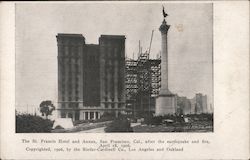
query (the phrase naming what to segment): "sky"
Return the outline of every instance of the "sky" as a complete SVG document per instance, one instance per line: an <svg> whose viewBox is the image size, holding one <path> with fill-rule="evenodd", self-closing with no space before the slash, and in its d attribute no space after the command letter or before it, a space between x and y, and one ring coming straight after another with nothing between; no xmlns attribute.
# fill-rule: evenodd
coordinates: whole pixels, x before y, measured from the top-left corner
<svg viewBox="0 0 250 160"><path fill-rule="evenodd" d="M155 58L160 53L161 47L161 37L159 29L163 19L162 12L162 5L164 5L166 13L168 13L167 22L170 26L168 33L169 75L169 88L171 92L176 93L181 96L185 96L192 99L196 93L202 93L208 95L209 103L212 103L212 73L212 56L213 52L212 43L212 3L151 3L133 2L128 3L108 2L101 2L99 3L93 2L69 3L28 3L16 4L16 106L38 106L44 100L52 100L55 104L57 100L57 48L56 35L59 33L73 33L82 34L85 38L87 43L98 44L98 39L101 34L122 35L126 35L126 56L130 58L137 57L139 39L141 42L143 52L149 48L152 29L154 32L150 57Z"/></svg>

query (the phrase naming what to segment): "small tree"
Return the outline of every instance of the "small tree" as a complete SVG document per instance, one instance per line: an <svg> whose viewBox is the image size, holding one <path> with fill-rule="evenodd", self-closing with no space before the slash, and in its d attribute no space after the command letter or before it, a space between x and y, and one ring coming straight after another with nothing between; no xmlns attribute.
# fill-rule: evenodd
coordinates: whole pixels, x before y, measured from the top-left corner
<svg viewBox="0 0 250 160"><path fill-rule="evenodd" d="M16 133L47 133L51 132L53 124L53 121L49 120L50 119L45 119L39 116L35 116L30 114L24 114L16 113Z"/></svg>
<svg viewBox="0 0 250 160"><path fill-rule="evenodd" d="M43 117L45 114L46 118L47 119L49 114L50 116L55 109L55 107L52 103L52 101L48 100L44 101L43 100L40 104L40 111L42 114Z"/></svg>

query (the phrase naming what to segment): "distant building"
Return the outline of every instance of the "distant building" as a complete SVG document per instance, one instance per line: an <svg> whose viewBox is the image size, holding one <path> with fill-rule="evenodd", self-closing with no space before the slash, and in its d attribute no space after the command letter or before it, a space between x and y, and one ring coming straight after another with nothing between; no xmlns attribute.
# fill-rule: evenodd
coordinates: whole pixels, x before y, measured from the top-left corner
<svg viewBox="0 0 250 160"><path fill-rule="evenodd" d="M193 99L191 99L191 113L194 114L208 113L207 102L207 95L202 95L201 93L197 93Z"/></svg>
<svg viewBox="0 0 250 160"><path fill-rule="evenodd" d="M58 54L58 105L59 117L64 118L71 118L74 120L79 120L98 119L106 112L118 114L125 111L125 40L125 36L111 35L102 35L99 39L99 44L85 44L85 38L80 34L57 34Z"/></svg>
<svg viewBox="0 0 250 160"><path fill-rule="evenodd" d="M191 102L188 98L187 100L187 97L181 97L177 96L177 114L185 114L183 115L191 114Z"/></svg>
<svg viewBox="0 0 250 160"><path fill-rule="evenodd" d="M205 95L201 97L202 101L202 113L208 113L208 109L207 100L207 95Z"/></svg>
<svg viewBox="0 0 250 160"><path fill-rule="evenodd" d="M213 113L213 105L210 103L208 110L208 113Z"/></svg>

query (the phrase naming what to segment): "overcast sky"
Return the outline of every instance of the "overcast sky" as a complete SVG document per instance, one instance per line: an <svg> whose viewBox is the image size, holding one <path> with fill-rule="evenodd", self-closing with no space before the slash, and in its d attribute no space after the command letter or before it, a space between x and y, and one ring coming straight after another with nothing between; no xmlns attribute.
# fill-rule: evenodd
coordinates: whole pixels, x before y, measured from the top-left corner
<svg viewBox="0 0 250 160"><path fill-rule="evenodd" d="M56 35L59 33L75 33L82 34L86 39L86 43L92 43L97 44L100 34L126 35L126 55L131 58L136 56L138 52L138 42L140 39L144 52L149 46L152 29L154 33L150 58L155 58L160 51L161 45L161 40L160 33L158 29L163 19L162 14L162 3L117 3L112 2L104 3L71 3L64 4L42 3L25 3L16 5L16 104L21 106L26 105L38 106L42 100L50 100L57 101L57 50ZM171 26L168 33L169 73L169 88L174 93L191 98L198 92L208 95L210 103L212 95L212 4L208 3L205 4L199 3L192 4L188 3L164 3L165 9L168 14L167 23Z"/></svg>

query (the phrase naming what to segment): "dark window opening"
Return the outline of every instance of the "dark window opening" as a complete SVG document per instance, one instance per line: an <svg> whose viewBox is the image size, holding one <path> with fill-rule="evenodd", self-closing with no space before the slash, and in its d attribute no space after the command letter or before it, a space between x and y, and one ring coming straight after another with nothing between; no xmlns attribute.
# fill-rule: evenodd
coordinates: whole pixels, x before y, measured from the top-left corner
<svg viewBox="0 0 250 160"><path fill-rule="evenodd" d="M105 104L105 108L108 108L108 104L106 102Z"/></svg>
<svg viewBox="0 0 250 160"><path fill-rule="evenodd" d="M100 113L96 112L96 117L94 118L98 119L98 114Z"/></svg>
<svg viewBox="0 0 250 160"><path fill-rule="evenodd" d="M79 111L76 111L75 114L75 120L79 120L80 115Z"/></svg>
<svg viewBox="0 0 250 160"><path fill-rule="evenodd" d="M93 119L94 117L94 112L90 112L90 119Z"/></svg>
<svg viewBox="0 0 250 160"><path fill-rule="evenodd" d="M62 112L61 114L61 118L66 118L66 114Z"/></svg>
<svg viewBox="0 0 250 160"><path fill-rule="evenodd" d="M89 119L88 114L88 112L85 112L85 119L88 120Z"/></svg>
<svg viewBox="0 0 250 160"><path fill-rule="evenodd" d="M68 113L68 117L70 118L74 118L73 117L72 113Z"/></svg>

